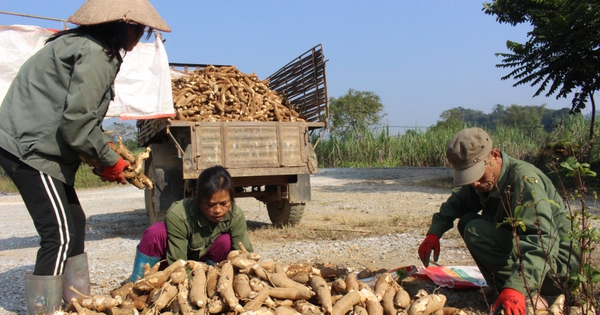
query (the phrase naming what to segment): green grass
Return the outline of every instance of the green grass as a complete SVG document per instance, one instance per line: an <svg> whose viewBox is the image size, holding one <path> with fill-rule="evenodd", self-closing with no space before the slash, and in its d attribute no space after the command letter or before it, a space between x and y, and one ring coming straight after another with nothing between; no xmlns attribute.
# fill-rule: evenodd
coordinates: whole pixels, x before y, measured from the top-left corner
<svg viewBox="0 0 600 315"><path fill-rule="evenodd" d="M407 132L403 135L388 135L386 129L358 134L352 134L345 137L332 137L321 140L315 149L320 167L430 167L449 166L445 156L446 145L455 134L468 126L463 125L453 127L443 128L432 128L424 132L418 131ZM521 159L536 154L540 149L540 140L528 136L516 128L503 128L490 133L496 147L514 157Z"/></svg>
<svg viewBox="0 0 600 315"><path fill-rule="evenodd" d="M93 174L91 166L82 165L76 174L75 183L75 188L94 188L112 185L118 185L114 183L103 182L98 175ZM0 191L8 193L19 193L16 187L12 181L8 176L0 176Z"/></svg>
<svg viewBox="0 0 600 315"><path fill-rule="evenodd" d="M82 163L78 170L76 174L74 188L94 188L113 185L118 185L115 183L103 182L99 176L95 175L92 171L92 167L86 164ZM8 176L4 174L4 172L0 167L0 191L8 193L19 193L16 187L12 181ZM143 151L143 149L139 148L138 149L130 150L135 155Z"/></svg>
<svg viewBox="0 0 600 315"><path fill-rule="evenodd" d="M424 131L409 130L405 134L389 135L387 128L368 131L357 134L348 134L343 137L333 136L322 138L315 149L320 167L332 168L341 167L449 167L445 155L446 144L459 131L470 126L463 124L456 124L451 126L436 126ZM547 174L551 179L556 180L560 174L551 174L549 163L558 163L573 155L578 161L590 163L592 171L600 167L600 145L592 146L593 142L589 142L589 121L582 118L567 116L551 133L539 132L508 126L499 127L494 130L487 130L493 140L495 147L515 158L527 161L535 165ZM600 187L600 179L592 178L586 182L593 189ZM595 124L595 139L600 136L600 124ZM313 136L313 144L319 137Z"/></svg>

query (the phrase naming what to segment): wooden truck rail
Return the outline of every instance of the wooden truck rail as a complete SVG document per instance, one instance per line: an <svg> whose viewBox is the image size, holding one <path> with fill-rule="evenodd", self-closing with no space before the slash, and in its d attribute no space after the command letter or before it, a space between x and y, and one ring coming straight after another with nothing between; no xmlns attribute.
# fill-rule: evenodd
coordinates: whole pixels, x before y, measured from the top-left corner
<svg viewBox="0 0 600 315"><path fill-rule="evenodd" d="M326 128L328 114L324 56L320 44L293 60L268 78L269 88L285 96L304 121L289 122L275 121L248 122L236 121L222 122L218 121L208 122L166 119L138 120L138 144L152 148L151 157L146 161L145 174L155 182L155 188L146 192L146 206L151 223L161 220L173 201L186 197L194 197L196 180L201 171L213 165L222 165L231 173L236 189L236 197L253 197L265 203L272 222L278 225L298 223L310 198L310 174L317 172L317 161L310 139L310 134L316 130ZM174 64L189 71L206 65Z"/></svg>

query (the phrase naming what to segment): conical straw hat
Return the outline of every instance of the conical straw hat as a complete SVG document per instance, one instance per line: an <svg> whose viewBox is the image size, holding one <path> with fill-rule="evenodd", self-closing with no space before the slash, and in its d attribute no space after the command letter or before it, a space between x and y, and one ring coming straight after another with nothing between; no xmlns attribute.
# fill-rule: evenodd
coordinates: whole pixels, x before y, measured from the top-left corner
<svg viewBox="0 0 600 315"><path fill-rule="evenodd" d="M171 29L158 13L148 0L87 0L73 15L68 18L69 22L79 25L92 25L116 21L135 22L161 31L170 32Z"/></svg>

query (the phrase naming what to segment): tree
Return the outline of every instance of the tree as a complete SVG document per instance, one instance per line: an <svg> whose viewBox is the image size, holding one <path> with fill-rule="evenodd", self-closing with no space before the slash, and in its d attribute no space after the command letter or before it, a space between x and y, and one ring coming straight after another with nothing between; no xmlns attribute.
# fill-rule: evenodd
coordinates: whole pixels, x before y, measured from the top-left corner
<svg viewBox="0 0 600 315"><path fill-rule="evenodd" d="M594 93L600 89L600 2L596 0L497 0L482 4L485 14L495 15L498 22L513 25L530 22L534 29L528 33L528 41L524 44L507 41L507 48L513 53L499 53L495 55L503 57L502 63L496 66L503 68L514 68L511 72L501 79L513 78L517 80L514 86L528 83L532 86L538 86L535 97L546 91L546 97L556 94L556 98L566 98L573 93L571 113L581 112L589 98L593 113L595 113ZM592 141L595 116L591 116L590 139Z"/></svg>
<svg viewBox="0 0 600 315"><path fill-rule="evenodd" d="M113 122L112 124L104 128L105 132L108 133L108 136L115 144L118 140L119 135L122 139L124 145L131 151L136 150L134 149L138 148L137 141L137 131L135 126L129 123L125 123Z"/></svg>
<svg viewBox="0 0 600 315"><path fill-rule="evenodd" d="M436 124L436 127L456 128L464 125L473 126L478 126L491 131L495 130L496 128L509 126L519 128L531 135L540 134L544 130L548 133L552 131L554 127L564 116L569 114L570 110L566 108L559 110L548 109L545 104L538 106L529 105L525 106L517 105L505 106L497 103L490 114L486 114L479 110L467 109L460 107L453 108L443 111L440 115L441 120Z"/></svg>
<svg viewBox="0 0 600 315"><path fill-rule="evenodd" d="M444 125L459 125L465 122L469 122L473 123L478 126L485 128L489 127L489 119L487 115L480 110L466 109L462 107L457 107L444 111L440 114L440 118L442 118L443 122L438 122Z"/></svg>
<svg viewBox="0 0 600 315"><path fill-rule="evenodd" d="M379 96L372 92L365 92L357 91L353 89L349 89L348 93L338 98L331 97L329 102L330 112L330 133L344 136L354 132L359 132L371 129L379 125L381 121L386 114L383 110L383 105L380 100Z"/></svg>

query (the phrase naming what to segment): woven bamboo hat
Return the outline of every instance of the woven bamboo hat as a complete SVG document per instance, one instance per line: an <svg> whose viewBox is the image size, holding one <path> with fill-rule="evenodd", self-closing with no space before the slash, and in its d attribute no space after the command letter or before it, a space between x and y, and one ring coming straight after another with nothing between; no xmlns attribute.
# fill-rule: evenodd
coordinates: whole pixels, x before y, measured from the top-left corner
<svg viewBox="0 0 600 315"><path fill-rule="evenodd" d="M69 22L79 25L92 25L116 21L135 22L161 31L170 32L171 29L158 13L148 0L87 0L75 13L68 18Z"/></svg>

